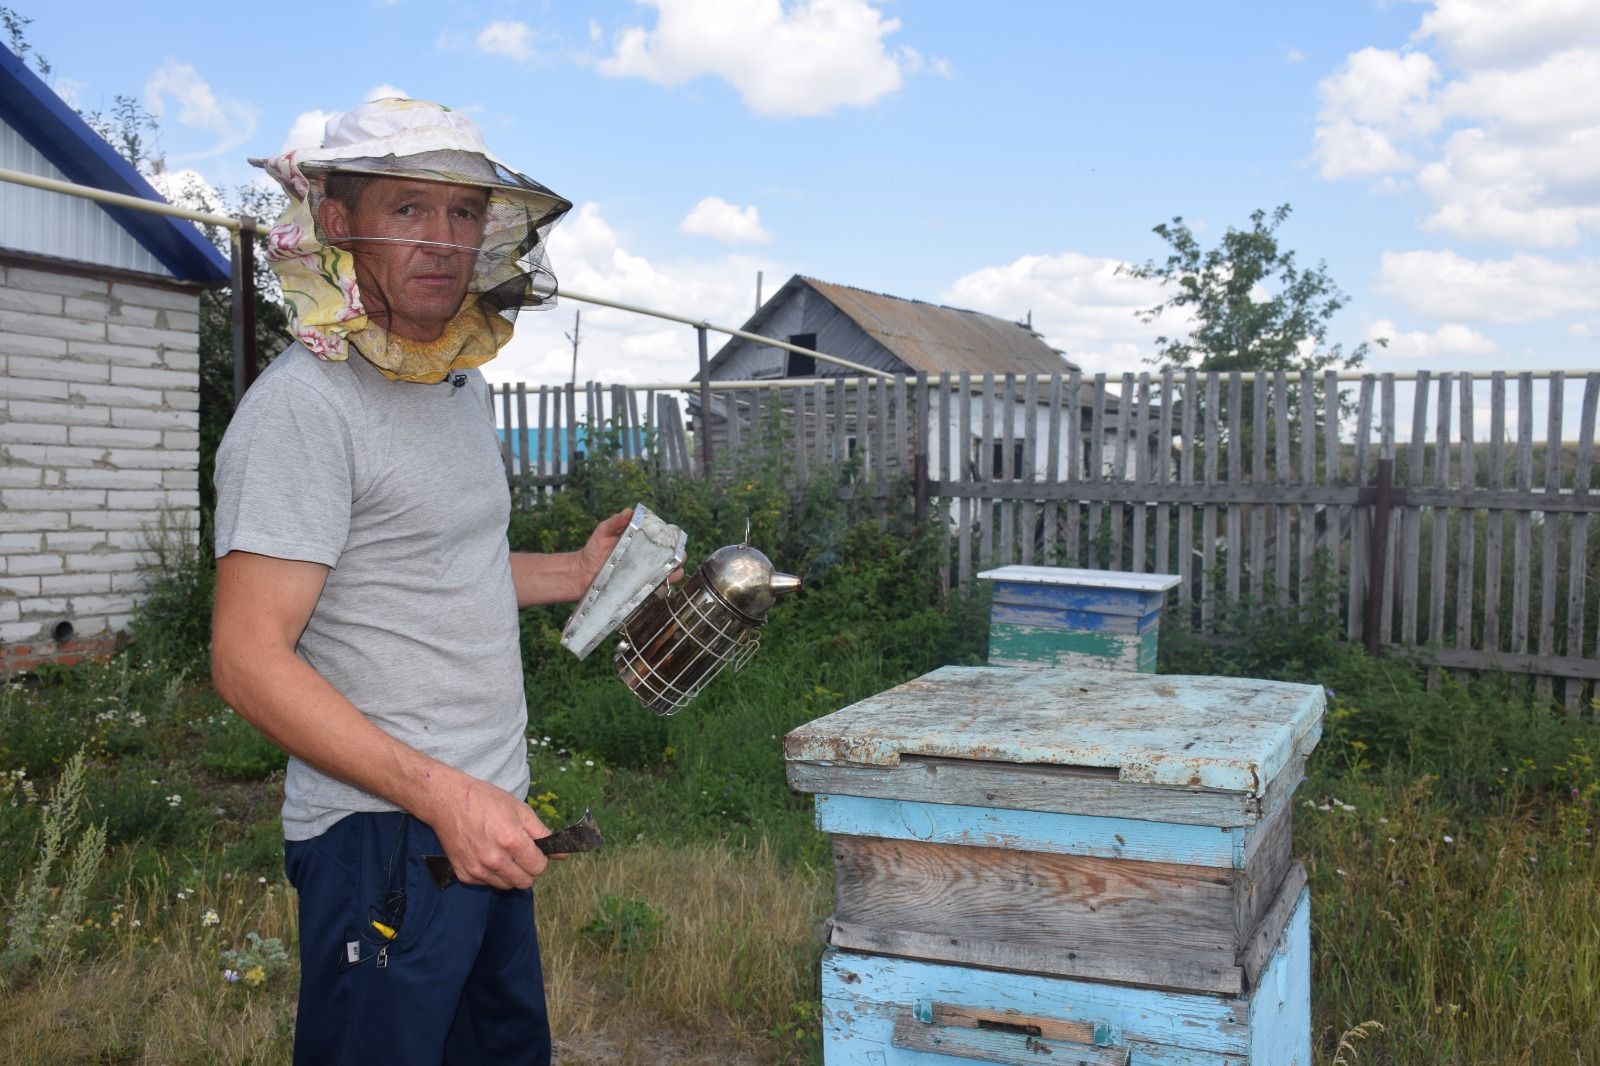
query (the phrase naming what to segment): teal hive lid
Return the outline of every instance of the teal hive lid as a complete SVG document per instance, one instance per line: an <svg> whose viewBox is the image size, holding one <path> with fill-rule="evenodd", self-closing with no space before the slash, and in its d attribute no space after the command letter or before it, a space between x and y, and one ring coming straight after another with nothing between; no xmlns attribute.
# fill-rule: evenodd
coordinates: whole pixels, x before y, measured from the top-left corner
<svg viewBox="0 0 1600 1066"><path fill-rule="evenodd" d="M1312 750L1320 736L1325 697L1321 686L1222 677L1143 674L1102 670L1048 670L989 667L945 667L796 728L784 740L787 760L893 766L905 755L1025 764L1113 768L1125 782L1209 789L1260 795L1283 770Z"/></svg>

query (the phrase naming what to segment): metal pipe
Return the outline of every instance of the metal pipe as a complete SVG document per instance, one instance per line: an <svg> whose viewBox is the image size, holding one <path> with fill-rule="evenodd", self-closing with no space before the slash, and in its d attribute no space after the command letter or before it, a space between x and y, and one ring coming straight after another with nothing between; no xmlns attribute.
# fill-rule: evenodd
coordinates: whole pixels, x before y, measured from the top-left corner
<svg viewBox="0 0 1600 1066"><path fill-rule="evenodd" d="M263 233L251 219L248 224L238 218L179 207L167 203L58 180L24 172L0 168L0 180L65 195L70 195L116 206L171 216L223 227L235 233L245 230L255 233ZM892 374L810 349L698 319L563 290L558 295L584 302L700 327L816 358L866 375L891 378Z"/></svg>
<svg viewBox="0 0 1600 1066"><path fill-rule="evenodd" d="M895 375L890 372L856 363L821 352L727 326L721 326L707 321L607 299L560 289L558 296L676 322L698 328L703 328L787 351L810 356L875 378L892 379Z"/></svg>
<svg viewBox="0 0 1600 1066"><path fill-rule="evenodd" d="M65 182L29 173L0 168L0 180L66 195L70 195L122 207L187 219L205 224L220 226L236 232L241 229L241 222L237 218L178 207L167 203Z"/></svg>
<svg viewBox="0 0 1600 1066"><path fill-rule="evenodd" d="M235 232L243 228L240 218L203 212L0 167L0 180L44 190L223 227ZM561 289L558 295L571 299L699 327L802 355L808 355L871 377L893 379L894 374L806 348L707 321ZM676 384L652 383L624 387L636 389L696 388L698 383ZM1337 381L1360 381L1372 371L1346 370L1337 372ZM1568 373L1569 369L1522 371L1537 380ZM718 383L718 387L773 387L774 381L748 383ZM1396 382L1417 381L1418 371L1389 373ZM1272 377L1277 371L1241 372L1242 380L1253 381L1257 376ZM1033 375L1036 382L1047 383L1052 374ZM253 232L265 235L266 229L254 228ZM1018 376L1019 383L1026 382L1027 376Z"/></svg>
<svg viewBox="0 0 1600 1066"><path fill-rule="evenodd" d="M841 382L847 385L859 385L864 378L839 376L823 378L789 378L722 380L716 382L716 389L765 389L803 387L820 381ZM1418 372L1395 372L1352 371L1338 373L1337 380L1344 382L1358 382L1369 376L1376 378L1391 377L1397 382L1416 381ZM650 382L622 386L632 390L684 391L698 388L698 382ZM1572 368L1526 372L1535 380L1544 380L1556 375L1572 375ZM1025 385L1031 377L1037 384L1049 384L1054 375L1046 374L1030 375L1022 374L1015 377L1016 384ZM1248 382L1260 377L1270 380L1275 379L1276 371L1240 372L1241 380ZM1473 373L1481 385L1487 383L1489 371L1450 371L1454 374ZM970 391L978 393L982 375L975 375ZM874 371L872 376L893 378L897 375ZM1108 382L1121 372L1106 371ZM1065 381L1068 373L1063 371L1059 376ZM1220 376L1228 376L1233 372L1218 372ZM803 349L794 349L803 354L812 354ZM761 337L763 343L778 344ZM959 388L952 382L952 392ZM1323 379L1320 375L1317 380L1319 386ZM713 331L719 327L708 325Z"/></svg>

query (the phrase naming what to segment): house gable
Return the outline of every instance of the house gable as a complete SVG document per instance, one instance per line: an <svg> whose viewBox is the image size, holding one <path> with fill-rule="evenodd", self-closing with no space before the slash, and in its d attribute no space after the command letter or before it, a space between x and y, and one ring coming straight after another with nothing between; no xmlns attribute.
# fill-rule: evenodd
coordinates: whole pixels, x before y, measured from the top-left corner
<svg viewBox="0 0 1600 1066"><path fill-rule="evenodd" d="M229 276L228 263L190 221L150 212L102 205L79 197L0 182L0 248L204 285L224 284ZM156 190L13 53L0 46L0 167L165 203Z"/></svg>
<svg viewBox="0 0 1600 1066"><path fill-rule="evenodd" d="M785 341L798 335L815 335L817 350L894 374L939 373L1051 374L1074 368L1027 326L977 312L905 299L795 275L743 326L746 331ZM736 338L723 346L708 365L712 379L751 379L784 377L789 362L784 350ZM841 371L819 362L814 376L834 376Z"/></svg>

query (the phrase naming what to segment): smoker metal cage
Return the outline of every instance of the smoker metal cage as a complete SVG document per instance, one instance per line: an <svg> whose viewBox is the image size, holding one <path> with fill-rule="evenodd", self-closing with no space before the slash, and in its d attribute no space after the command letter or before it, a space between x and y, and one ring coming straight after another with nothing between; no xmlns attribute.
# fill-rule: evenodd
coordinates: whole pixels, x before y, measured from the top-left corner
<svg viewBox="0 0 1600 1066"><path fill-rule="evenodd" d="M741 669L760 647L760 622L738 612L717 595L702 570L679 588L646 603L625 623L613 659L619 678L646 706L662 715L670 715L688 704L725 668Z"/></svg>

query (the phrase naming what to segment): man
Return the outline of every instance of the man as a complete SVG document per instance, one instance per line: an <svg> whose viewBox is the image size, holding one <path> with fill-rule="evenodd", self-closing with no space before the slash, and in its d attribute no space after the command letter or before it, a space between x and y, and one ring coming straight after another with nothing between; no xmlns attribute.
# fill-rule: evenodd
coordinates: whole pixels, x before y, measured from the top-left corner
<svg viewBox="0 0 1600 1066"><path fill-rule="evenodd" d="M322 146L261 162L289 191L290 205L273 230L268 253L294 309L297 343L281 354L245 396L218 451L213 672L218 693L240 714L291 754L283 806L287 873L299 892L302 981L295 1045L296 1063L548 1063L550 1047L530 888L547 863L533 841L550 833L525 802L529 778L517 608L578 599L627 525L628 511L603 520L580 551L557 555L510 554L506 537L510 501L480 365L506 343L517 308L542 303L552 281L542 259L545 235L571 204L494 160L468 119L436 104L379 100L330 120ZM439 889L420 862L429 852L447 855L460 883Z"/></svg>

